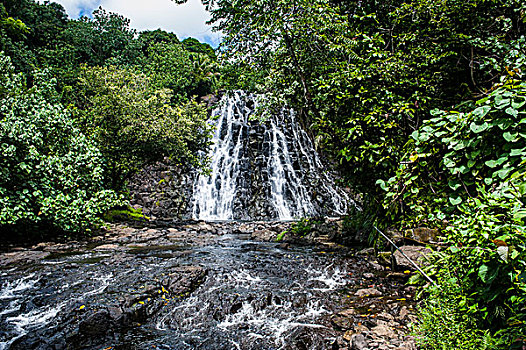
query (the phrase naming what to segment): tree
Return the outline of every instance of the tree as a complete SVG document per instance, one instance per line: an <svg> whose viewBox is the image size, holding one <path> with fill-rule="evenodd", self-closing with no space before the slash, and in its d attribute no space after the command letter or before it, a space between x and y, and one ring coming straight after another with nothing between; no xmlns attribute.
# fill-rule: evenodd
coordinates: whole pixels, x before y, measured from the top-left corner
<svg viewBox="0 0 526 350"><path fill-rule="evenodd" d="M70 114L50 96L55 94L52 80L46 74L38 74L31 90L24 87L22 75L16 74L8 58L0 53L0 146L2 154L0 161L0 226L4 232L8 229L36 226L49 226L71 232L81 232L101 223L100 215L121 202L114 191L103 189L103 159L98 147L77 129Z"/></svg>
<svg viewBox="0 0 526 350"><path fill-rule="evenodd" d="M180 163L191 164L198 167L204 166L204 160L198 154L198 150L204 149L208 142L210 128L206 122L208 117L205 107L192 102L183 103L176 107L170 105L170 91L166 89L157 89L150 78L145 74L128 69L111 66L107 67L94 67L82 66L78 88L74 94L76 98L76 114L82 129L87 134L97 141L107 162L106 180L112 188L120 190L129 176L148 162L159 160L166 156L170 156Z"/></svg>

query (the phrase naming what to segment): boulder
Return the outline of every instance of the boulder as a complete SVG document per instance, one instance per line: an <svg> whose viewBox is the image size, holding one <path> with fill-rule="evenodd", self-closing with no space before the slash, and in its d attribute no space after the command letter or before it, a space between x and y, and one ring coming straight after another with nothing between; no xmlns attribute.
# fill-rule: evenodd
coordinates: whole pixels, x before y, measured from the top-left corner
<svg viewBox="0 0 526 350"><path fill-rule="evenodd" d="M272 231L264 229L260 230L257 230L253 232L252 231L251 238L255 240L268 242L273 241L276 239L276 233Z"/></svg>
<svg viewBox="0 0 526 350"><path fill-rule="evenodd" d="M162 285L171 293L175 295L179 295L189 293L196 289L206 274L206 270L200 267L196 266L183 266L181 267L177 267L172 269L168 277L163 280Z"/></svg>
<svg viewBox="0 0 526 350"><path fill-rule="evenodd" d="M365 288L367 289L362 289L358 290L355 294L355 296L360 297L375 297L382 296L382 293L376 289L374 288Z"/></svg>
<svg viewBox="0 0 526 350"><path fill-rule="evenodd" d="M425 227L421 227L417 228L406 231L406 237L410 238L416 241L425 243L432 242L436 242L439 233L438 230Z"/></svg>
<svg viewBox="0 0 526 350"><path fill-rule="evenodd" d="M371 328L371 332L380 337L395 338L396 334L392 328L387 325L383 324L380 324L375 327Z"/></svg>
<svg viewBox="0 0 526 350"><path fill-rule="evenodd" d="M394 253L394 257L396 265L403 268L414 269L414 267L411 262L406 259L401 252L403 252L407 257L421 267L425 260L425 256L430 254L432 252L429 248L418 246L402 246Z"/></svg>
<svg viewBox="0 0 526 350"><path fill-rule="evenodd" d="M79 329L80 333L85 335L92 336L100 336L104 335L109 331L111 323L111 316L107 310L100 310L90 315L84 319L79 323Z"/></svg>
<svg viewBox="0 0 526 350"><path fill-rule="evenodd" d="M362 350L368 347L368 343L365 336L362 334L354 334L351 338L351 342L350 340L352 350Z"/></svg>
<svg viewBox="0 0 526 350"><path fill-rule="evenodd" d="M0 266L5 266L18 263L28 264L37 262L45 258L51 254L50 252L34 251L21 251L17 252L6 253L0 254Z"/></svg>

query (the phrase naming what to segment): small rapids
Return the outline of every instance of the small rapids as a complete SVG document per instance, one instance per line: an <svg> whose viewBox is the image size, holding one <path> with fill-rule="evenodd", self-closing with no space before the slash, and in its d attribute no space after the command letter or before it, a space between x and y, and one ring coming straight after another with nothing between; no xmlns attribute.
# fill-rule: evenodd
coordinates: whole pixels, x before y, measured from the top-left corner
<svg viewBox="0 0 526 350"><path fill-rule="evenodd" d="M310 247L292 247L284 250L276 243L255 242L240 234L224 234L194 245L187 241L179 245L120 249L109 255L107 251L87 250L61 256L53 256L37 264L20 266L1 272L0 297L0 349L50 348L93 349L109 348L121 349L330 349L337 335L331 327L329 316L338 308L338 303L349 284L347 260L338 253L328 253ZM115 328L114 323L107 323L110 332L86 343L79 331L94 335L99 330L84 319L92 312L103 316L100 310L117 301L122 304L130 300L135 307L150 303L158 294L159 303L144 311L146 318L122 328ZM167 278L175 266L198 266L206 271L206 276L192 293L166 293L165 287L147 287Z"/></svg>

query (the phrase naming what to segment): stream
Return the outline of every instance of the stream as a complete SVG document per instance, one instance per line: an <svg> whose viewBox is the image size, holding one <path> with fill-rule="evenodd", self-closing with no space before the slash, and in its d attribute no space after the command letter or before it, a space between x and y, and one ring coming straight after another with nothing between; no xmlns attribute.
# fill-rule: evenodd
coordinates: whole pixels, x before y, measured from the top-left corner
<svg viewBox="0 0 526 350"><path fill-rule="evenodd" d="M141 231L152 236L146 241L136 234L118 236L102 245L65 247L31 263L12 264L0 271L0 349L223 349L330 349L339 335L331 325L330 316L341 307L341 300L357 280L349 277L360 263L354 259L345 259L345 252L327 252L312 246L284 246L277 243L252 241L250 235L226 231L204 233L194 230L155 230Z"/></svg>

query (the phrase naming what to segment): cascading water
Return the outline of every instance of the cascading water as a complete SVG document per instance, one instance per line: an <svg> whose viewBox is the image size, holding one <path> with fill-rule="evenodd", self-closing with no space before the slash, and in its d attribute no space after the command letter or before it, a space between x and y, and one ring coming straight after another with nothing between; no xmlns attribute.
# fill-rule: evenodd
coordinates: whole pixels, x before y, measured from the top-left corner
<svg viewBox="0 0 526 350"><path fill-rule="evenodd" d="M276 113L269 113L262 122L252 117L262 99L239 92L235 92L223 97L219 107L212 113L217 119L213 143L209 155L211 162L211 173L207 175L200 175L195 182L194 191L193 217L200 220L267 219L289 220L300 217L320 215L331 216L345 214L349 200L347 195L336 187L330 173L326 171L309 137L296 120L296 114L292 109L284 107Z"/></svg>

